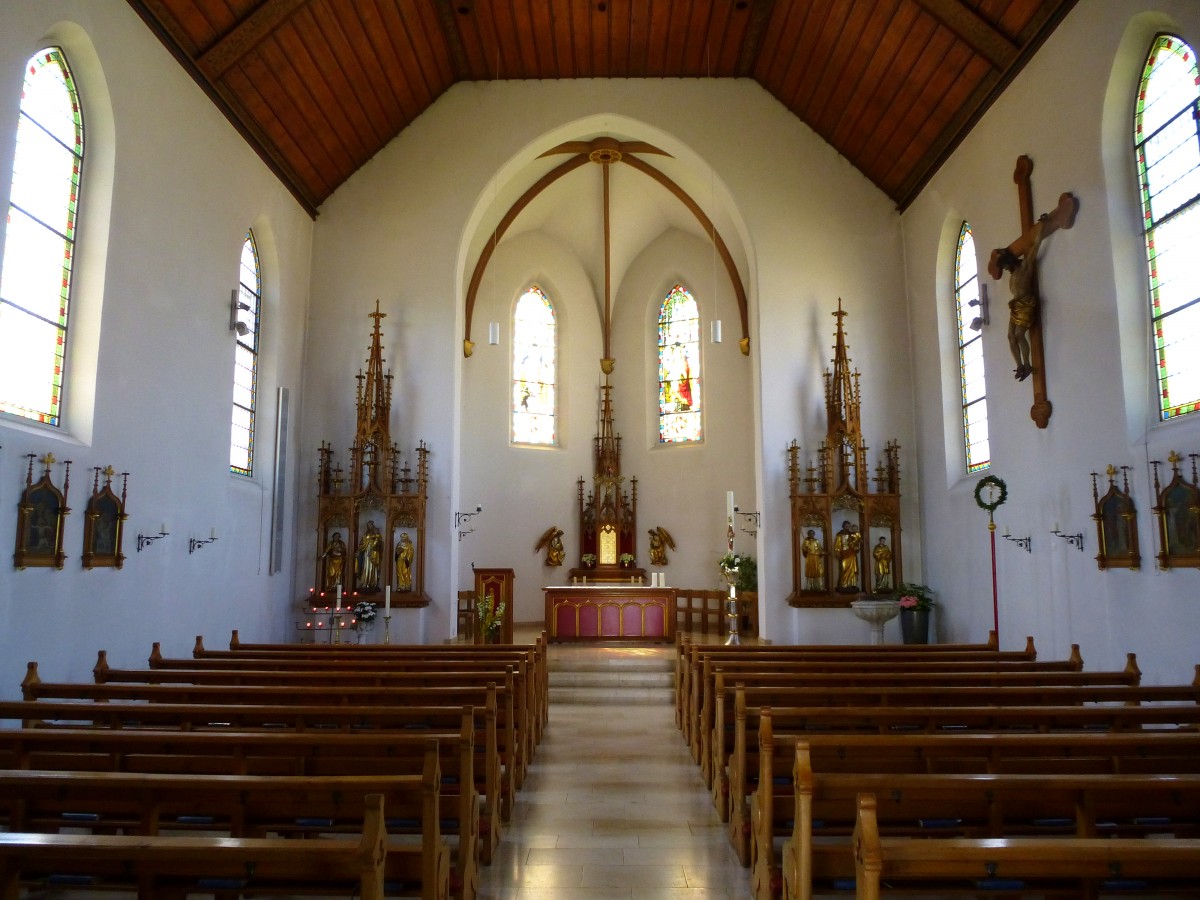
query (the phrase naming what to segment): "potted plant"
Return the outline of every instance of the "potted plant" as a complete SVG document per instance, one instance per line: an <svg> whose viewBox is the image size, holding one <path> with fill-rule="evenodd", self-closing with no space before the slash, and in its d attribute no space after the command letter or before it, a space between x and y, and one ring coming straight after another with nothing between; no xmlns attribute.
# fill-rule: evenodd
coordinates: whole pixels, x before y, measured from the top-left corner
<svg viewBox="0 0 1200 900"><path fill-rule="evenodd" d="M911 583L901 583L896 590L900 610L900 622L903 641L907 644L928 644L929 615L935 603L931 589L926 585Z"/></svg>
<svg viewBox="0 0 1200 900"><path fill-rule="evenodd" d="M630 569L634 567L636 560L635 556L630 553L622 553L619 557L619 563L622 568Z"/></svg>
<svg viewBox="0 0 1200 900"><path fill-rule="evenodd" d="M359 644L364 642L377 615L377 609L374 603L366 601L358 601L351 610L354 619L353 626L357 633Z"/></svg>
<svg viewBox="0 0 1200 900"><path fill-rule="evenodd" d="M581 557L582 566L589 569L594 568L596 564L597 555L590 553L584 553Z"/></svg>

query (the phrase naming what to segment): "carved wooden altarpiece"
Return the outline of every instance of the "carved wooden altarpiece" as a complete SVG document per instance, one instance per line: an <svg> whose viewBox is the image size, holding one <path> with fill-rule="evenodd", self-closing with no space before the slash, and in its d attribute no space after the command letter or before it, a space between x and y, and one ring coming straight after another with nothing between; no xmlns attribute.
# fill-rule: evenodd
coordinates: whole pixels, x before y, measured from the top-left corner
<svg viewBox="0 0 1200 900"><path fill-rule="evenodd" d="M635 580L640 584L645 570L636 566L621 566L620 557L625 553L636 558L637 546L637 477L629 478L629 491L624 490L625 477L621 474L621 437L615 432L610 386L607 377L601 386L599 430L594 440L594 469L592 490L585 496L585 479L581 476L577 482L580 536L579 543L580 567L570 570L571 578L610 582ZM583 556L591 554L596 558L594 566L584 566Z"/></svg>
<svg viewBox="0 0 1200 900"><path fill-rule="evenodd" d="M428 464L429 449L422 440L415 450L416 464L415 472L392 439L390 425L393 374L384 371L380 322L387 315L379 311L379 303L369 317L374 320L366 371L358 371L356 392L357 424L346 472L335 460L332 446L323 442L319 450L316 589L325 596L314 605L331 605L339 582L342 588L344 604L362 600L383 604L386 586L392 587L391 604L400 607L421 607L431 602L424 590Z"/></svg>
<svg viewBox="0 0 1200 900"><path fill-rule="evenodd" d="M837 321L832 369L824 372L827 430L815 459L802 468L797 441L787 447L791 514L793 588L787 602L794 607L843 607L860 598L891 596L903 580L900 506L899 443L888 442L872 477L861 425L860 372L851 370L843 325L844 313L840 298L834 316Z"/></svg>

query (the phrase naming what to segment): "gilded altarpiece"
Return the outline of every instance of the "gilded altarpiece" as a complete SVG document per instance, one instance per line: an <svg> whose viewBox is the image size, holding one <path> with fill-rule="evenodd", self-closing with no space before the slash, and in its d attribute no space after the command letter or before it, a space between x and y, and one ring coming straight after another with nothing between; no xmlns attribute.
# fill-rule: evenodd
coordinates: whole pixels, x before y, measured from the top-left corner
<svg viewBox="0 0 1200 900"><path fill-rule="evenodd" d="M857 599L892 596L903 579L900 500L899 443L888 441L872 475L861 425L860 372L851 370L843 324L846 315L839 299L832 370L826 370L824 380L827 420L826 433L813 460L802 461L800 445L794 440L787 449L792 532L793 589L787 600L792 607L842 607Z"/></svg>
<svg viewBox="0 0 1200 900"><path fill-rule="evenodd" d="M392 374L383 367L381 320L386 317L376 304L367 368L358 372L356 394L357 423L348 468L344 470L335 458L332 446L324 442L319 449L316 585L324 600L315 605L331 605L340 584L344 604L362 600L383 604L386 587L391 586L391 606L420 607L431 602L424 589L424 570L429 449L422 440L415 450L415 469L393 441L390 430Z"/></svg>

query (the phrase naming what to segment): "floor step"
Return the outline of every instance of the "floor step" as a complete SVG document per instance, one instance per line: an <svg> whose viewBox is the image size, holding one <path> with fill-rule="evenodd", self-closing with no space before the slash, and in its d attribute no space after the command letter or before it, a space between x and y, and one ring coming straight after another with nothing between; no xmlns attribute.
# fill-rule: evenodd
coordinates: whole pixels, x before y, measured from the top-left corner
<svg viewBox="0 0 1200 900"><path fill-rule="evenodd" d="M552 704L672 704L674 700L674 654L669 647L635 647L626 645L551 645L549 662L549 699Z"/></svg>

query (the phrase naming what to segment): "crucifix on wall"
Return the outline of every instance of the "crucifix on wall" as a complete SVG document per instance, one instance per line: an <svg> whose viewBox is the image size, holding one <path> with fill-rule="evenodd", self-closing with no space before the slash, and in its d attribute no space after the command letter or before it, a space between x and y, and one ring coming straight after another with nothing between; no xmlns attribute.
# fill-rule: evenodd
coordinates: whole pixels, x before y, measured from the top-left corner
<svg viewBox="0 0 1200 900"><path fill-rule="evenodd" d="M1010 272L1009 284L1011 292L1008 338L1016 366L1014 374L1019 381L1032 377L1034 400L1030 413L1038 428L1046 428L1052 411L1052 405L1047 396L1044 353L1040 317L1041 300L1037 282L1037 257L1041 242L1055 230L1072 228L1078 208L1078 200L1070 193L1061 193L1056 208L1034 220L1030 176L1034 165L1028 156L1022 155L1018 159L1013 178L1018 190L1021 233L1011 244L992 251L987 270L993 279L999 279L1004 271Z"/></svg>

